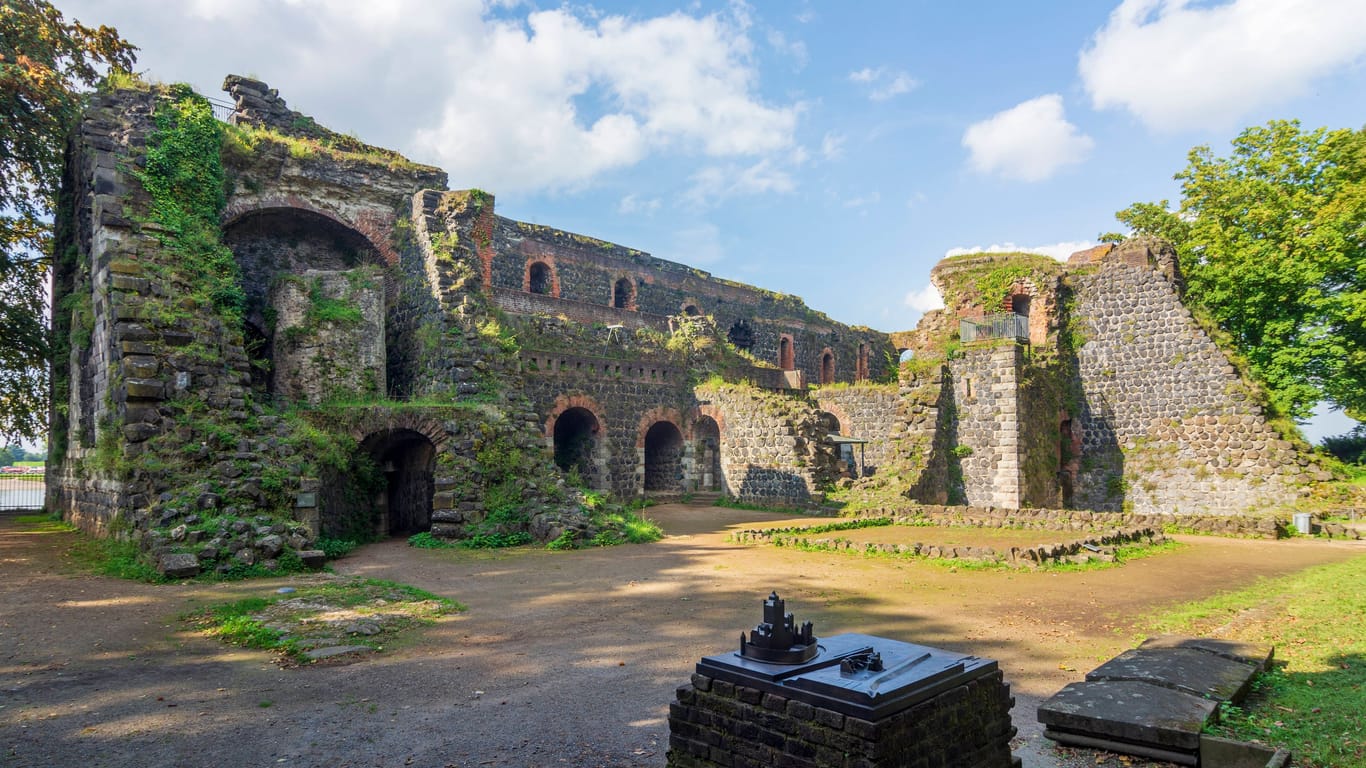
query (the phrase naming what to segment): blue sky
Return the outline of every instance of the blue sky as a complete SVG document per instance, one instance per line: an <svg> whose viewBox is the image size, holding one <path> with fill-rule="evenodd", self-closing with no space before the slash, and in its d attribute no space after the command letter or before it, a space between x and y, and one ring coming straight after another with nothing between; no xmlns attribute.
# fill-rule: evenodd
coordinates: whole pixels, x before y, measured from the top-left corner
<svg viewBox="0 0 1366 768"><path fill-rule="evenodd" d="M323 123L447 169L453 188L480 187L496 194L502 215L589 234L766 288L795 294L837 319L889 331L911 328L933 298L926 292L929 268L955 250L1011 245L1065 256L1117 227L1112 214L1131 203L1179 196L1173 177L1197 143L1222 151L1241 128L1278 118L1299 118L1306 126L1361 127L1366 118L1366 4L1356 0L1139 0L1100 2L740 2L547 4L469 0L67 0L57 5L85 23L111 24L141 48L139 68L155 79L187 82L215 96L226 73L251 74L278 88L290 105Z"/></svg>

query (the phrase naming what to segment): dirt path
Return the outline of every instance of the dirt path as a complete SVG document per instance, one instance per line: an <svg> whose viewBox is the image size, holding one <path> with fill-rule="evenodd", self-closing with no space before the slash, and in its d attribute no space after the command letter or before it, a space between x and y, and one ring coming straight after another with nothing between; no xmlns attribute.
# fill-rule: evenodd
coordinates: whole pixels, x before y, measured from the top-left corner
<svg viewBox="0 0 1366 768"><path fill-rule="evenodd" d="M65 564L62 553L69 534L19 534L11 516L0 520L0 766L460 766L662 766L667 742L666 706L699 657L724 650L759 619L762 597L775 588L819 633L863 632L997 658L1018 696L1014 713L1027 766L1072 765L1040 738L1032 715L1039 700L1133 642L1135 619L1147 612L1319 563L1366 554L1366 545L1313 541L1261 542L1196 537L1185 550L1110 570L1078 573L957 572L927 564L727 544L725 529L757 521L792 521L785 515L666 505L650 510L670 535L661 543L562 553L529 550L495 553L413 550L399 540L373 545L335 564L336 571L407 582L462 601L470 610L435 627L416 642L358 664L281 670L264 654L233 649L183 631L175 616L205 602L270 592L281 583L151 586L80 575Z"/></svg>

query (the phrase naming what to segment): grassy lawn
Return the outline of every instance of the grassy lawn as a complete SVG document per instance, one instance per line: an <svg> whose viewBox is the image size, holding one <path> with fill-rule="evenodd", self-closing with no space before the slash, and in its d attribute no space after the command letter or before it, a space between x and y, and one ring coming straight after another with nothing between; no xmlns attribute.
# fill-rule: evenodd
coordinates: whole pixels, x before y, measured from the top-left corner
<svg viewBox="0 0 1366 768"><path fill-rule="evenodd" d="M1243 708L1226 707L1217 734L1290 748L1301 768L1358 768L1366 764L1366 555L1348 561L1315 567L1289 576L1263 581L1251 588L1186 605L1151 620L1148 626L1154 631L1209 635L1275 645L1276 668L1260 678Z"/></svg>

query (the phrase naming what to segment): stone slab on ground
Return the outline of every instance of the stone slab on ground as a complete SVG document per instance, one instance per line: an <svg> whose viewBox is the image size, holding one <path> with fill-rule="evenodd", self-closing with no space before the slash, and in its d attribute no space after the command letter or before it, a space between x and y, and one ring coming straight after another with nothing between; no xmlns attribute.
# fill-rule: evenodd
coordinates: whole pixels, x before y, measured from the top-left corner
<svg viewBox="0 0 1366 768"><path fill-rule="evenodd" d="M359 645L342 645L338 646L331 646L318 648L307 651L303 654L306 659L313 660L319 660L352 653L366 653L371 652L375 649L369 646Z"/></svg>
<svg viewBox="0 0 1366 768"><path fill-rule="evenodd" d="M197 558L194 554L182 553L163 554L158 561L157 569L160 573L169 578L191 578L199 574L200 566Z"/></svg>
<svg viewBox="0 0 1366 768"><path fill-rule="evenodd" d="M1274 645L1221 639L1195 637L1180 635L1163 635L1146 639L1138 648L1142 650L1165 648L1184 648L1204 651L1231 660L1255 665L1259 671L1264 671L1272 661L1274 654Z"/></svg>
<svg viewBox="0 0 1366 768"><path fill-rule="evenodd" d="M1076 734L1181 753L1198 754L1201 731L1215 716L1218 703L1192 694L1137 681L1083 681L1069 684L1038 707L1038 721L1047 727L1046 736L1054 737L1053 732Z"/></svg>
<svg viewBox="0 0 1366 768"><path fill-rule="evenodd" d="M1291 756L1287 750L1268 747L1264 745L1221 738L1206 734L1202 736L1199 765L1203 768L1283 768L1289 764Z"/></svg>
<svg viewBox="0 0 1366 768"><path fill-rule="evenodd" d="M1255 665L1232 660L1193 648L1176 647L1172 648L1142 648L1125 651L1088 673L1085 680L1094 682L1109 681L1135 681L1180 691L1220 702L1224 701L1241 702L1257 669Z"/></svg>

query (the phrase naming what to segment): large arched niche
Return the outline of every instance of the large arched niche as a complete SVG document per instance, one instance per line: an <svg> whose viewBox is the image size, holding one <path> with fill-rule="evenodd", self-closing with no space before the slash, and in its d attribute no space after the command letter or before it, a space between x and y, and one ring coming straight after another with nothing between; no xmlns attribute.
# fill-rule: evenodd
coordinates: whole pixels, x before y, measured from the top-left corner
<svg viewBox="0 0 1366 768"><path fill-rule="evenodd" d="M643 488L645 492L682 492L683 462L685 448L683 434L673 422L660 420L651 425L643 436Z"/></svg>
<svg viewBox="0 0 1366 768"><path fill-rule="evenodd" d="M382 485L373 501L375 532L381 535L402 536L429 530L431 525L436 447L426 435L412 429L397 428L382 430L371 434L361 441L361 447L378 466L383 478Z"/></svg>
<svg viewBox="0 0 1366 768"><path fill-rule="evenodd" d="M239 266L246 300L245 315L247 353L253 364L253 386L260 394L276 395L277 381L270 371L278 369L277 320L292 307L278 306L280 282L289 276L307 281L331 274L339 281L341 276L361 274L357 270L367 266L374 271L383 270L386 264L379 247L358 230L327 215L305 208L273 207L247 211L226 221L223 226L223 241L233 253ZM393 282L380 274L367 279L381 303L386 333L389 329L388 314L394 307ZM305 284L295 294L308 292ZM386 350L378 351L382 360Z"/></svg>
<svg viewBox="0 0 1366 768"><path fill-rule="evenodd" d="M605 488L605 444L599 419L590 409L582 406L574 406L564 410L556 416L550 429L553 443L554 462L566 475L577 476L579 482L590 488Z"/></svg>

